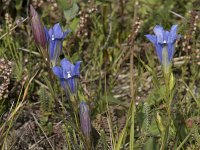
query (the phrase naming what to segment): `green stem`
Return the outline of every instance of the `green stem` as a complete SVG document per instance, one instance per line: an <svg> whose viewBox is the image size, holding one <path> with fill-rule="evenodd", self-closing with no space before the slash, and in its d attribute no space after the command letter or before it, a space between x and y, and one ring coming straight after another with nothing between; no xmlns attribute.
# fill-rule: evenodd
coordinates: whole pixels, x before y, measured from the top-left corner
<svg viewBox="0 0 200 150"><path fill-rule="evenodd" d="M193 130L190 131L190 132L182 142L178 147L176 150L180 150L182 147L187 141L193 132Z"/></svg>
<svg viewBox="0 0 200 150"><path fill-rule="evenodd" d="M131 109L132 109L131 112L131 122L130 137L130 150L134 150L134 135L135 137L134 129L135 125L134 127L135 119L134 121L135 111L135 93L134 82L134 78L133 74L134 74L133 68L134 64L134 42L135 37L133 36L131 40L133 44L133 46L130 47L131 54L130 57L130 85L131 101L132 104ZM137 4L137 0L135 0L134 3L135 7L134 5L134 13L133 24L135 24L137 19L137 13L138 9Z"/></svg>
<svg viewBox="0 0 200 150"><path fill-rule="evenodd" d="M131 94L131 105L132 103L131 108L132 109L131 113L132 111L131 116L131 122L130 137L130 149L133 150L134 148L134 124L135 108L135 103L134 94L133 79L133 49L131 49L130 64L130 82L131 92L130 90Z"/></svg>
<svg viewBox="0 0 200 150"><path fill-rule="evenodd" d="M163 150L167 149L167 140L168 142L169 131L171 122L170 120L166 128L165 129L164 137L162 137L162 141L161 150Z"/></svg>
<svg viewBox="0 0 200 150"><path fill-rule="evenodd" d="M164 71L164 77L166 90L164 91L166 92L165 99L165 103L167 114L167 123L168 121L166 128L165 127L165 132L162 138L162 141L161 150L163 150L167 149L167 142L168 140L170 127L172 119L171 116L171 106L172 98L172 94L171 94L172 92L170 88L170 79L171 71L167 72Z"/></svg>

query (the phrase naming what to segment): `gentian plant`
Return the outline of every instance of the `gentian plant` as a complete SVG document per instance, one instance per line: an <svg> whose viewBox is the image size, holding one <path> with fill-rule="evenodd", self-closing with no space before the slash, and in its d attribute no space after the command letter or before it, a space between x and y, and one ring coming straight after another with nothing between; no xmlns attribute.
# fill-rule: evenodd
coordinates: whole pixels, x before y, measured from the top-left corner
<svg viewBox="0 0 200 150"><path fill-rule="evenodd" d="M159 59L163 67L165 86L164 92L162 91L159 93L165 93L160 95L164 96L163 97L164 103L166 109L166 113L168 117L166 119L168 124L164 123L164 122L159 114L159 112L156 113L156 119L161 136L162 141L161 148L163 150L167 148L167 142L169 135L169 131L171 124L172 123L173 123L171 115L171 105L173 98L173 92L175 84L175 80L172 72L170 68L171 68L171 64L174 54L174 47L176 40L180 38L180 35L177 35L177 25L172 26L170 31L165 31L162 26L158 25L156 25L153 30L155 34L156 35L149 35L151 34L145 35L154 45ZM158 90L162 89L164 88L160 88ZM159 85L156 86L159 87Z"/></svg>
<svg viewBox="0 0 200 150"><path fill-rule="evenodd" d="M81 62L82 61L77 61L75 65L73 64L65 58L63 60L62 58L60 65L61 63L61 67L57 66L56 66L52 68L55 75L60 79L61 85L69 96L70 95L76 96L77 94L77 80L80 75L79 70Z"/></svg>
<svg viewBox="0 0 200 150"><path fill-rule="evenodd" d="M156 25L153 30L155 34L156 35L149 35L151 34L145 35L154 45L156 49L156 50L159 60L162 64L165 72L168 72L169 70L170 65L174 54L174 45L176 41L176 40L180 38L180 35L177 35L177 25L174 25L172 26L170 31L165 31L162 26L158 25Z"/></svg>
<svg viewBox="0 0 200 150"><path fill-rule="evenodd" d="M48 29L44 27L40 20L39 16L35 10L31 5L30 7L30 20L33 34L35 41L37 45L41 50L44 59L47 65L50 80L51 80L52 88L55 83L52 76L52 71L59 78L61 85L63 88L67 96L67 98L69 98L72 103L72 109L75 111L72 111L72 117L74 114L74 118L78 129L80 125L80 130L82 131L85 143L87 149L92 149L91 136L91 127L90 112L89 107L86 102L82 101L78 101L78 79L80 75L80 72L79 72L81 61L77 61L74 66L74 64L73 64L65 58L60 61L60 66L56 66L57 64L58 59L62 50L62 44L64 39L70 31L71 30L66 30L64 33L59 23L55 24L52 28ZM80 123L79 125L78 117L79 113ZM78 109L79 107L79 111L78 113Z"/></svg>
<svg viewBox="0 0 200 150"><path fill-rule="evenodd" d="M58 57L59 57L61 52L62 52L62 45L63 41L66 36L70 31L71 30L65 30L67 31L63 32L61 27L59 23L58 23L53 26L53 27L48 30L47 28L44 28L45 30L47 40L49 43L49 57L53 67L56 65Z"/></svg>

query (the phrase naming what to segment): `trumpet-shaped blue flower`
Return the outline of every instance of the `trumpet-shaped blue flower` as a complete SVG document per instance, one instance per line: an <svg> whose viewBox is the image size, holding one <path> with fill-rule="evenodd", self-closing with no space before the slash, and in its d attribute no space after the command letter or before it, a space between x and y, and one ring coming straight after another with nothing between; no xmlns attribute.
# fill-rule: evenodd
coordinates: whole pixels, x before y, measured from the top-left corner
<svg viewBox="0 0 200 150"><path fill-rule="evenodd" d="M65 30L67 31L63 32L61 27L59 23L58 23L53 26L53 27L48 30L45 27L45 32L47 39L47 40L49 43L49 56L51 61L54 67L56 64L57 58L58 58L62 50L62 43L67 34L71 31L69 30Z"/></svg>
<svg viewBox="0 0 200 150"><path fill-rule="evenodd" d="M172 26L170 31L165 31L162 26L158 25L156 25L153 30L155 34L156 35L149 35L151 34L145 35L154 45L156 49L157 54L160 61L164 66L169 66L170 63L173 57L174 53L174 45L176 41L176 40L180 38L180 35L177 35L177 25L174 25Z"/></svg>
<svg viewBox="0 0 200 150"><path fill-rule="evenodd" d="M76 83L76 78L80 76L79 70L81 61L77 61L75 65L74 65L69 61L65 58L63 60L62 58L60 65L61 63L61 67L57 66L53 67L53 71L55 75L59 78L61 82L61 86L66 90L68 90L69 89L71 93L75 93L76 91L77 86Z"/></svg>

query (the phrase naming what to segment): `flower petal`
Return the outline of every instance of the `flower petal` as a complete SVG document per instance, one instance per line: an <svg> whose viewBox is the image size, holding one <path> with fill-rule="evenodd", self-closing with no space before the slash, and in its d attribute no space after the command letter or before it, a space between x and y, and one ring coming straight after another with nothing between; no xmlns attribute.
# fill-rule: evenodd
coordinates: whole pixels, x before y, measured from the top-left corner
<svg viewBox="0 0 200 150"><path fill-rule="evenodd" d="M50 40L49 45L49 52L50 60L53 60L54 58L55 52L56 50L57 40Z"/></svg>
<svg viewBox="0 0 200 150"><path fill-rule="evenodd" d="M63 71L61 67L56 66L52 68L53 71L55 75L59 77L59 78L63 78Z"/></svg>
<svg viewBox="0 0 200 150"><path fill-rule="evenodd" d="M73 73L75 75L79 76L80 75L79 70L81 62L82 61L77 61L74 68Z"/></svg>
<svg viewBox="0 0 200 150"><path fill-rule="evenodd" d="M68 61L65 57L63 60L62 58L61 65L61 66L63 70L63 75L65 79L68 79L72 77L73 76L73 72L72 72L74 69L74 65L69 62L71 61Z"/></svg>
<svg viewBox="0 0 200 150"><path fill-rule="evenodd" d="M156 42L156 37L157 36L153 35L147 34L149 35L145 35L147 39L148 39L153 43L155 44Z"/></svg>
<svg viewBox="0 0 200 150"><path fill-rule="evenodd" d="M168 40L169 38L168 39L169 35L169 31L164 31L163 43L165 43L165 44L169 42Z"/></svg>
<svg viewBox="0 0 200 150"><path fill-rule="evenodd" d="M62 39L63 35L63 32L61 27L59 23L58 23L53 26L53 30L55 37L55 39Z"/></svg>
<svg viewBox="0 0 200 150"><path fill-rule="evenodd" d="M61 60L61 64L62 68L67 70L71 71L71 66L72 68L73 64L65 58Z"/></svg>
<svg viewBox="0 0 200 150"><path fill-rule="evenodd" d="M163 27L159 25L156 25L153 30L157 38L157 43L161 43L162 45L163 42L163 40L164 36L163 38L164 34L163 36L164 32Z"/></svg>
<svg viewBox="0 0 200 150"><path fill-rule="evenodd" d="M168 41L170 42L168 43L174 43L177 38L177 33L176 35L177 31L177 25L173 25L171 28Z"/></svg>
<svg viewBox="0 0 200 150"><path fill-rule="evenodd" d="M51 27L48 32L50 39L50 40L54 40L54 36L53 29Z"/></svg>
<svg viewBox="0 0 200 150"><path fill-rule="evenodd" d="M170 63L172 59L174 54L174 44L169 44L167 45L168 49L168 57Z"/></svg>
<svg viewBox="0 0 200 150"><path fill-rule="evenodd" d="M163 44L157 44L155 45L157 54L160 61L162 64L162 56Z"/></svg>
<svg viewBox="0 0 200 150"><path fill-rule="evenodd" d="M75 91L74 77L67 79L67 82L69 86L72 93L76 92Z"/></svg>

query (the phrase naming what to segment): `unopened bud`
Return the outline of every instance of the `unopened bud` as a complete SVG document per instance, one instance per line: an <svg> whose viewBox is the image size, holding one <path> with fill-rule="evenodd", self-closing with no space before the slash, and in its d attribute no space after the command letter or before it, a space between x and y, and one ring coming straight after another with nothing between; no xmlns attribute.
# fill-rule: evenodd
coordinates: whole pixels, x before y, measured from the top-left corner
<svg viewBox="0 0 200 150"><path fill-rule="evenodd" d="M83 133L87 139L87 141L90 140L91 126L90 115L89 110L89 106L85 103L87 102L81 102L80 105L80 119L81 129Z"/></svg>
<svg viewBox="0 0 200 150"><path fill-rule="evenodd" d="M45 34L44 27L40 20L40 18L38 14L35 9L34 9L32 5L30 5L30 21L33 34L36 44L44 49L46 49L47 41Z"/></svg>

